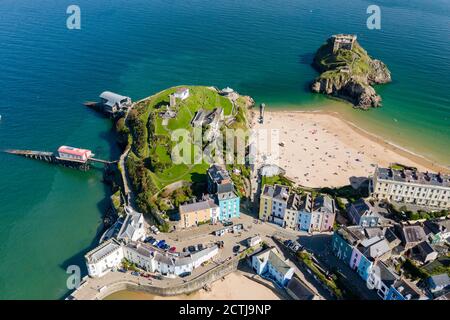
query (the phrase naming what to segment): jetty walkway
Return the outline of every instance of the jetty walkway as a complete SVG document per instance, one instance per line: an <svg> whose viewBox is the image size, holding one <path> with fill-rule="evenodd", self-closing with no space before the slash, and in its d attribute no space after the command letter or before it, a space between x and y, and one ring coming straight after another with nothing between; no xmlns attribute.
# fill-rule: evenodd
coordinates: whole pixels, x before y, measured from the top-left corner
<svg viewBox="0 0 450 320"><path fill-rule="evenodd" d="M3 151L6 153L21 156L32 159L43 161L68 167L83 170L85 171L90 169L90 163L94 162L103 164L108 166L118 162L119 161L110 161L92 157L88 157L84 159L71 158L67 157L62 157L57 154L53 152L44 151L28 150L8 149Z"/></svg>

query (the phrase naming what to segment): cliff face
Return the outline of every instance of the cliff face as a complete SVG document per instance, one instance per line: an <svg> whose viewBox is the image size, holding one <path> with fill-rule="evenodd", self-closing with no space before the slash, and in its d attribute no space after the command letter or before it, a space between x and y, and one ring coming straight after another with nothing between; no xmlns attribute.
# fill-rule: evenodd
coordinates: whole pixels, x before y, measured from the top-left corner
<svg viewBox="0 0 450 320"><path fill-rule="evenodd" d="M391 82L391 76L390 72L384 63L379 60L373 59L366 52L355 39L352 44L340 47L335 45L335 38L329 38L327 42L318 49L314 59L313 66L322 74L314 80L311 86L312 91L338 97L350 101L355 107L363 109L381 106L381 98L376 92L372 85Z"/></svg>

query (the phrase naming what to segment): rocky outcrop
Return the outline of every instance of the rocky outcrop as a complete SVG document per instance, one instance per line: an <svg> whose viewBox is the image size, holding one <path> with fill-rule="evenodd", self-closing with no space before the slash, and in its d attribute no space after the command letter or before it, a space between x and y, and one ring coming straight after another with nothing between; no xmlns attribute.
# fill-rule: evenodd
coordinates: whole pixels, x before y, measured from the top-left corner
<svg viewBox="0 0 450 320"><path fill-rule="evenodd" d="M377 84L383 84L391 81L391 76L390 72L384 63L379 60L372 59L356 40L350 45L340 48L334 44L336 37L331 37L324 45L320 47L315 56L313 66L322 74L315 79L311 85L311 91L326 94L350 101L355 107L363 109L381 106L382 99L376 92L372 85Z"/></svg>

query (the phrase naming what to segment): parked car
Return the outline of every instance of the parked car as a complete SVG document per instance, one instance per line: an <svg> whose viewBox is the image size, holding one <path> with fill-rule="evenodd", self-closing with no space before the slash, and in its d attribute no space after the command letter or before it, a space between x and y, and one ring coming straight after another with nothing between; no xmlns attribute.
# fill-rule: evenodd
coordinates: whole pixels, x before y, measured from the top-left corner
<svg viewBox="0 0 450 320"><path fill-rule="evenodd" d="M180 274L179 273L179 277L183 278L191 275L191 272L184 272Z"/></svg>
<svg viewBox="0 0 450 320"><path fill-rule="evenodd" d="M185 252L189 251L188 250L187 246L186 248L185 246L182 251Z"/></svg>
<svg viewBox="0 0 450 320"><path fill-rule="evenodd" d="M233 247L233 253L235 253L239 252L240 248L240 245L237 245Z"/></svg>
<svg viewBox="0 0 450 320"><path fill-rule="evenodd" d="M139 273L135 271L132 271L131 274L135 276L139 276Z"/></svg>
<svg viewBox="0 0 450 320"><path fill-rule="evenodd" d="M191 253L196 251L196 250L195 246L189 246L188 249L189 253L190 251Z"/></svg>
<svg viewBox="0 0 450 320"><path fill-rule="evenodd" d="M231 221L225 221L222 223L224 227L227 227L233 225L233 222Z"/></svg>
<svg viewBox="0 0 450 320"><path fill-rule="evenodd" d="M162 249L166 250L166 251L170 249L170 245L166 243L166 244L163 245Z"/></svg>
<svg viewBox="0 0 450 320"><path fill-rule="evenodd" d="M219 248L223 248L224 245L224 241L217 241L216 243Z"/></svg>
<svg viewBox="0 0 450 320"><path fill-rule="evenodd" d="M126 273L126 270L122 268L118 269L118 271L122 273Z"/></svg>
<svg viewBox="0 0 450 320"><path fill-rule="evenodd" d="M155 234L159 234L160 232L158 228L156 226L152 225L150 228Z"/></svg>
<svg viewBox="0 0 450 320"><path fill-rule="evenodd" d="M285 246L289 247L289 246L292 242L292 240L286 240L283 242Z"/></svg>
<svg viewBox="0 0 450 320"><path fill-rule="evenodd" d="M156 239L150 236L148 237L143 241L146 243L150 243Z"/></svg>
<svg viewBox="0 0 450 320"><path fill-rule="evenodd" d="M165 245L165 240L162 240L157 243L157 247L163 249Z"/></svg>
<svg viewBox="0 0 450 320"><path fill-rule="evenodd" d="M176 247L171 247L169 250L169 252L174 253L176 251Z"/></svg>
<svg viewBox="0 0 450 320"><path fill-rule="evenodd" d="M203 248L203 244L199 244L198 243L197 248L199 251L203 250L204 246Z"/></svg>

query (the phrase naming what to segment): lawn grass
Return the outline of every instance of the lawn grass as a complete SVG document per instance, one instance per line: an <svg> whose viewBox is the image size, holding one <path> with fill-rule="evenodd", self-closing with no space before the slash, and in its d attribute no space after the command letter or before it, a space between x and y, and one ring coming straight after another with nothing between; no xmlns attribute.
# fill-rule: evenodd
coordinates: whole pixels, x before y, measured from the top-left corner
<svg viewBox="0 0 450 320"><path fill-rule="evenodd" d="M273 185L278 184L288 186L293 186L293 182L291 181L287 178L281 175L278 175L270 177L263 176L262 179L262 185L264 186L265 184L269 185Z"/></svg>
<svg viewBox="0 0 450 320"><path fill-rule="evenodd" d="M181 180L189 182L203 182L206 178L205 173L210 164L205 163L195 164L174 164L171 157L172 148L179 142L171 140L171 135L174 130L181 129L185 129L192 133L191 121L196 112L200 109L211 110L217 107L223 108L225 116L231 115L233 111L233 104L229 99L220 95L216 91L211 88L202 86L184 86L190 89L190 96L183 101L177 100L177 104L174 111L178 112L176 118L169 119L166 126L162 126L162 119L159 115L165 105L169 105L169 95L175 92L180 87L174 87L164 90L145 100L140 102L135 108L138 114L138 118L141 129L145 124L145 130L141 130L140 142L138 150L134 142L134 148L135 152L144 163L148 163L152 155L157 156L157 163L164 164L171 164L165 170L152 172L147 165L145 170L148 170L148 177L159 190L174 182ZM239 127L246 127L247 123L245 111L243 107L236 122ZM156 136L162 137L166 137L169 144L160 144L154 141L148 141L149 136L156 140ZM152 115L153 123L149 123L150 114ZM148 132L148 128L153 128L154 132Z"/></svg>

